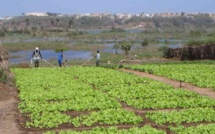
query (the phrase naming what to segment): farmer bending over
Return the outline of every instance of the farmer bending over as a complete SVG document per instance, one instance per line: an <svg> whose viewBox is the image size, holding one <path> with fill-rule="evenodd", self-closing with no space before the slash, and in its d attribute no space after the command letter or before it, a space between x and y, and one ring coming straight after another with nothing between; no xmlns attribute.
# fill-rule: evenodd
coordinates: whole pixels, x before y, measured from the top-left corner
<svg viewBox="0 0 215 134"><path fill-rule="evenodd" d="M35 64L35 67L39 67L39 60L41 59L42 61L42 56L40 52L38 46L37 48L36 46L35 51L33 51L32 58Z"/></svg>

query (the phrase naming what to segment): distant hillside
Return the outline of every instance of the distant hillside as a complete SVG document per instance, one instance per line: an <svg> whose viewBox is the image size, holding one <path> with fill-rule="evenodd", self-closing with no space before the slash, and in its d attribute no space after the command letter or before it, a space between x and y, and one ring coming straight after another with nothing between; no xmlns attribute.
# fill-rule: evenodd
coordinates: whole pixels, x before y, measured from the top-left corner
<svg viewBox="0 0 215 134"><path fill-rule="evenodd" d="M115 27L115 28L130 29L134 28L147 29L153 28L162 29L168 29L170 30L175 28L179 28L181 30L205 29L204 30L214 26L215 22L214 21L209 15L204 14L200 14L198 15L187 17L188 16L168 17L139 17L135 16L131 18L128 19L122 18L104 16L106 17L88 17L86 16L78 18L66 16L47 16L43 17L31 16L23 16L15 17L11 19L0 22L0 29L2 32L13 31L21 31L19 30L26 32L26 33L39 30L48 31L52 30L58 32L79 29L105 29Z"/></svg>

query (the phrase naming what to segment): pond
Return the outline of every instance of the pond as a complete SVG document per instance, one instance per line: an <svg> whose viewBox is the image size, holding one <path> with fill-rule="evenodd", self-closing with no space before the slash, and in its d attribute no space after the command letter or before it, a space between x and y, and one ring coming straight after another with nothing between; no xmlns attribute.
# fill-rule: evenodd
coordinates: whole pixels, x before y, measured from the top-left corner
<svg viewBox="0 0 215 134"><path fill-rule="evenodd" d="M90 34L98 34L104 32L110 31L112 29L90 29L86 30L83 30ZM129 29L124 31L126 31L126 33L140 33L144 31L145 30L137 29Z"/></svg>
<svg viewBox="0 0 215 134"><path fill-rule="evenodd" d="M96 52L80 50L69 50L69 51L64 51L65 59L69 60L80 59L85 60L90 58L91 56L96 54ZM10 57L9 62L14 63L29 62L31 59L31 55L32 57L33 50L31 51L27 50L25 51L9 52L9 56L13 58L11 58ZM55 59L57 60L57 53L53 50L40 50L43 58L44 59L46 60ZM116 50L112 48L114 44L110 43L112 44L105 44L105 48L101 50L100 49L100 53L105 53L103 52L115 54ZM123 51L119 49L117 51L118 53L122 53Z"/></svg>
<svg viewBox="0 0 215 134"><path fill-rule="evenodd" d="M178 48L183 47L183 44L179 43L177 44L171 44L165 45L166 44L161 44L157 45L160 47L163 46L167 46L169 48Z"/></svg>
<svg viewBox="0 0 215 134"><path fill-rule="evenodd" d="M33 51L20 51L16 52L9 52L10 57L20 56L19 58L10 58L8 62L15 63L27 62L31 60L31 58ZM65 59L69 60L76 59L87 59L92 56L92 52L88 51L77 51L69 50L71 51L66 51L64 52L65 58ZM58 54L53 50L40 50L42 55L43 59L48 60L53 59L57 59Z"/></svg>
<svg viewBox="0 0 215 134"><path fill-rule="evenodd" d="M69 50L64 52L65 58L65 59L69 60L80 59L84 60L89 59L92 55L96 54L96 52L80 50ZM9 60L10 63L17 63L28 62L32 59L31 58L33 51L31 50L32 51L26 50L28 51L21 51L13 52L9 52L9 56L13 58L11 58ZM52 59L56 59L57 61L57 53L53 50L41 50L41 52L43 59L48 60ZM100 49L100 53L105 53L103 52L114 54L116 53L116 49L112 49L114 45L114 43L107 43L103 45L105 46L101 51ZM168 47L173 48L182 47L183 45L179 43L177 44L171 44L167 45ZM131 50L135 50L136 48L140 48L141 46L141 44L134 44L133 46L132 44ZM123 52L120 47L118 50L117 48L117 53L123 53ZM164 46L164 44L160 44L157 46Z"/></svg>

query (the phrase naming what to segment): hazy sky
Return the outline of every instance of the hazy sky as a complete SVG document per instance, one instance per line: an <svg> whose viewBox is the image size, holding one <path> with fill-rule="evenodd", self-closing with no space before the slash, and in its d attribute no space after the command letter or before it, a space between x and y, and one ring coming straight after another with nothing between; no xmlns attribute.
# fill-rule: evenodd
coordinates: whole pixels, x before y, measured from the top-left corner
<svg viewBox="0 0 215 134"><path fill-rule="evenodd" d="M142 12L147 13L172 12L206 12L215 13L215 0L0 0L0 17L9 16L17 16L27 12L49 12L65 14L82 13L94 13L99 12L120 13L138 13Z"/></svg>

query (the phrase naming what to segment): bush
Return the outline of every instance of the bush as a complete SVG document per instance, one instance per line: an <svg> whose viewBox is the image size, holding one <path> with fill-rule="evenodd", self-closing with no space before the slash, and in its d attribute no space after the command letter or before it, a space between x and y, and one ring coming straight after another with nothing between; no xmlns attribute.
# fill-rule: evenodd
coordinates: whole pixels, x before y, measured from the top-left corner
<svg viewBox="0 0 215 134"><path fill-rule="evenodd" d="M61 51L62 49L63 51L64 52L69 50L65 48L56 48L55 51L57 53Z"/></svg>
<svg viewBox="0 0 215 134"><path fill-rule="evenodd" d="M168 50L169 48L165 45L163 46L158 49L158 50L162 52L164 57L167 57Z"/></svg>
<svg viewBox="0 0 215 134"><path fill-rule="evenodd" d="M121 63L118 68L120 68L118 69L124 68L124 67Z"/></svg>
<svg viewBox="0 0 215 134"><path fill-rule="evenodd" d="M67 33L67 35L68 37L73 36L75 36L87 34L87 32L81 31L77 32L79 31L75 31Z"/></svg>
<svg viewBox="0 0 215 134"><path fill-rule="evenodd" d="M148 39L146 39L142 42L142 46L148 46Z"/></svg>
<svg viewBox="0 0 215 134"><path fill-rule="evenodd" d="M197 46L205 44L205 42L204 41L196 40L190 40L185 44L188 46Z"/></svg>
<svg viewBox="0 0 215 134"><path fill-rule="evenodd" d="M4 83L7 83L7 76L1 68L0 70L0 81Z"/></svg>
<svg viewBox="0 0 215 134"><path fill-rule="evenodd" d="M101 67L106 68L112 69L116 69L118 67L116 65L112 64L108 64L106 65L101 65Z"/></svg>
<svg viewBox="0 0 215 134"><path fill-rule="evenodd" d="M154 71L151 69L149 69L148 72L150 74L154 74Z"/></svg>
<svg viewBox="0 0 215 134"><path fill-rule="evenodd" d="M0 31L0 37L4 37L5 35L6 34L2 31Z"/></svg>
<svg viewBox="0 0 215 134"><path fill-rule="evenodd" d="M187 42L186 43L187 46L197 46L209 44L215 44L215 39L211 38L212 39L202 40L190 40Z"/></svg>
<svg viewBox="0 0 215 134"><path fill-rule="evenodd" d="M58 33L63 32L65 31L62 29L50 29L46 31Z"/></svg>
<svg viewBox="0 0 215 134"><path fill-rule="evenodd" d="M109 31L112 32L126 32L124 29L112 27L113 28Z"/></svg>

